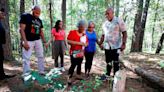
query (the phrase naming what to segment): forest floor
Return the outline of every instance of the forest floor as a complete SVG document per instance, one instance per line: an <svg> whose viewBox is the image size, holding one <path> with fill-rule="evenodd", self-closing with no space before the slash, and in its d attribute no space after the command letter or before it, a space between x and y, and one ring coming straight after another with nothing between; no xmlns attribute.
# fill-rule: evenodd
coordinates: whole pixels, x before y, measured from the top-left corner
<svg viewBox="0 0 164 92"><path fill-rule="evenodd" d="M70 90L74 90L74 92L111 92L111 82L109 81L100 81L96 83L99 83L95 90L96 77L100 76L100 75L104 74L106 65L105 61L104 56L103 54L97 54L99 55L95 55L93 62L92 70L91 71L91 75L89 79L86 79L84 73L84 66L85 62L83 59L82 68L82 75L84 79L84 81L79 81L73 80L74 82L72 86L66 86L67 84L67 73L70 66L70 60L68 56L65 56L65 63L64 61L65 66L64 66L66 71L61 74L59 78L53 80L56 81L62 81L64 86L64 88L63 92L70 92ZM17 75L13 78L0 81L0 92L47 92L52 92L52 90L49 90L47 91L48 88L52 86L48 85L43 85L43 86L35 82L34 83L32 86L26 86L23 81L21 76L22 72L22 62L14 61L12 62L5 62L4 66L5 68L5 72L8 74L15 74ZM138 53L131 53L133 54L124 55L123 59L127 59L133 63L146 69L148 69L154 73L164 78L164 72L159 66L157 62L164 60L164 55L158 55ZM131 71L127 69L126 70L127 77L126 80L126 88L125 92L158 92L157 90L150 87L145 84L142 80L142 78ZM50 58L52 57L47 57L45 58L46 62L46 72L48 72L52 69L54 68L54 63L53 59ZM31 66L34 71L37 71L37 64L35 58L32 58L31 62ZM57 90L54 92L61 92L61 90ZM82 91L78 88L81 87ZM76 73L75 71L74 76Z"/></svg>

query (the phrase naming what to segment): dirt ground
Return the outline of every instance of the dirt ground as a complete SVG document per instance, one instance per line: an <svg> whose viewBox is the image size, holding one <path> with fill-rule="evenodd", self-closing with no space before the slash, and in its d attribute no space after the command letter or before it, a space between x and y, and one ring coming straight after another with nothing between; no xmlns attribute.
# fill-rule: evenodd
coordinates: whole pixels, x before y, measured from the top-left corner
<svg viewBox="0 0 164 92"><path fill-rule="evenodd" d="M8 74L16 74L16 76L14 78L8 79L1 81L0 82L0 92L44 92L47 90L45 86L38 85L37 83L34 83L33 87L28 87L24 86L24 84L21 77L22 71L22 67L21 62L11 61L13 62L5 62L4 66L5 68L5 72ZM141 78L132 72L128 70L126 72L127 76L126 83L126 88L125 92L158 92L154 89L149 87L143 82ZM106 64L105 63L104 59L104 55L96 55L93 61L93 64L91 72L91 77L88 79L90 80L94 79L97 76L102 75L105 71ZM65 66L64 66L66 70L61 76L60 80L61 80L65 83L63 84L67 84L67 73L70 66L70 61L68 56L65 57L65 63L64 61ZM92 91L87 91L90 92L111 92L110 84L111 84L110 82L106 81L104 82L103 80L103 84L97 89ZM52 57L48 57L44 59L46 60L46 72L49 72L50 70L50 69L54 68L54 61L50 58ZM33 58L31 62L32 62L31 65L32 69L37 70L37 65L34 58ZM85 61L83 61L82 67L82 71L84 74L84 67ZM64 92L69 92L70 87L67 87ZM80 83L78 82L73 85L85 86L86 85L80 85ZM87 82L87 78L86 80L83 73L82 75ZM55 92L59 92L61 91L57 91Z"/></svg>
<svg viewBox="0 0 164 92"><path fill-rule="evenodd" d="M151 73L159 77L164 78L164 68L161 68L159 64L159 62L163 61L164 59L164 54L157 55L153 54L143 53L130 53L132 54L125 55L124 58L125 59L138 66L142 68L143 69L144 69L150 73Z"/></svg>

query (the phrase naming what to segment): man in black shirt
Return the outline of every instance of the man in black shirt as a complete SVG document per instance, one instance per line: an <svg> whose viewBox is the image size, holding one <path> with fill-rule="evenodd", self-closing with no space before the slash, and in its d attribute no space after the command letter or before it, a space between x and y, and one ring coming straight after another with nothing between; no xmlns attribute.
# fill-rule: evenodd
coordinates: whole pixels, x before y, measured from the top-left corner
<svg viewBox="0 0 164 92"><path fill-rule="evenodd" d="M5 74L4 71L3 64L4 58L4 54L3 51L4 53L3 49L2 44L5 44L6 43L5 30L3 26L2 25L1 20L5 18L5 15L3 7L0 11L0 80L2 80L8 78L14 77L15 76L10 76Z"/></svg>
<svg viewBox="0 0 164 92"><path fill-rule="evenodd" d="M30 58L32 54L32 51L34 48L36 56L38 59L38 69L40 74L43 74L44 72L44 61L43 48L41 40L41 38L44 44L45 45L46 45L46 41L44 37L43 30L43 25L41 19L39 18L41 11L40 7L38 6L34 6L32 9L32 14L30 14L26 13L21 15L21 18L19 22L20 24L20 32L21 36L23 43L22 41L23 49L22 57L23 59L23 74L30 73Z"/></svg>

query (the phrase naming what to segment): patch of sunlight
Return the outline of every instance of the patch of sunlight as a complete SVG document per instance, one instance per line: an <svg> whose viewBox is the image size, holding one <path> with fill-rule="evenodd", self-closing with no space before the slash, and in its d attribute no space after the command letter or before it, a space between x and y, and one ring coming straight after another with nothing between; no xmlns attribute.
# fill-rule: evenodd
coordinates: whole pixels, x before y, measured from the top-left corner
<svg viewBox="0 0 164 92"><path fill-rule="evenodd" d="M159 59L157 58L148 58L148 61L151 61L149 62L154 61L159 61Z"/></svg>
<svg viewBox="0 0 164 92"><path fill-rule="evenodd" d="M139 59L146 59L148 57L140 55L138 58Z"/></svg>
<svg viewBox="0 0 164 92"><path fill-rule="evenodd" d="M130 59L139 60L143 60L147 59L147 57L143 55L134 55L136 56L132 55L134 56L129 56Z"/></svg>
<svg viewBox="0 0 164 92"><path fill-rule="evenodd" d="M22 71L22 67L18 67L6 65L4 65L5 69L12 71L13 71L17 70Z"/></svg>
<svg viewBox="0 0 164 92"><path fill-rule="evenodd" d="M13 92L9 89L11 88L7 85L3 85L3 87L1 84L0 88L0 92Z"/></svg>

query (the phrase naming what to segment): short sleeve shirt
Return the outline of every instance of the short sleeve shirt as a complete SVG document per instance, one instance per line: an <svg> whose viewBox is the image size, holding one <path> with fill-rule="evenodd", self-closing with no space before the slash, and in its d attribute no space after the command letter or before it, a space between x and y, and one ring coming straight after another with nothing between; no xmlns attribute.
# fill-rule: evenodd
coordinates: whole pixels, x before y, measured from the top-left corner
<svg viewBox="0 0 164 92"><path fill-rule="evenodd" d="M51 32L55 40L64 40L65 38L65 31L63 30L61 30L57 32L56 29L57 28L53 28Z"/></svg>
<svg viewBox="0 0 164 92"><path fill-rule="evenodd" d="M81 42L80 38L82 38L77 34L77 30L71 30L68 35L67 40L75 41L80 42ZM71 55L72 51L77 50L82 50L82 46L80 45L71 45L70 49L70 53ZM88 40L87 39L87 41L88 41Z"/></svg>
<svg viewBox="0 0 164 92"><path fill-rule="evenodd" d="M124 22L122 22L124 21L116 17L115 16L111 22L109 21L105 21L102 27L103 29L103 33L105 37L104 38L104 48L107 49L111 49L109 48L113 49L117 49L121 47L122 41L122 32L126 31L126 27Z"/></svg>
<svg viewBox="0 0 164 92"><path fill-rule="evenodd" d="M32 41L40 39L40 36L41 28L43 28L43 26L42 22L40 18L35 18L33 15L25 13L26 14L22 14L20 19L19 23L25 24L26 26L24 31L25 31L26 38L28 41Z"/></svg>

